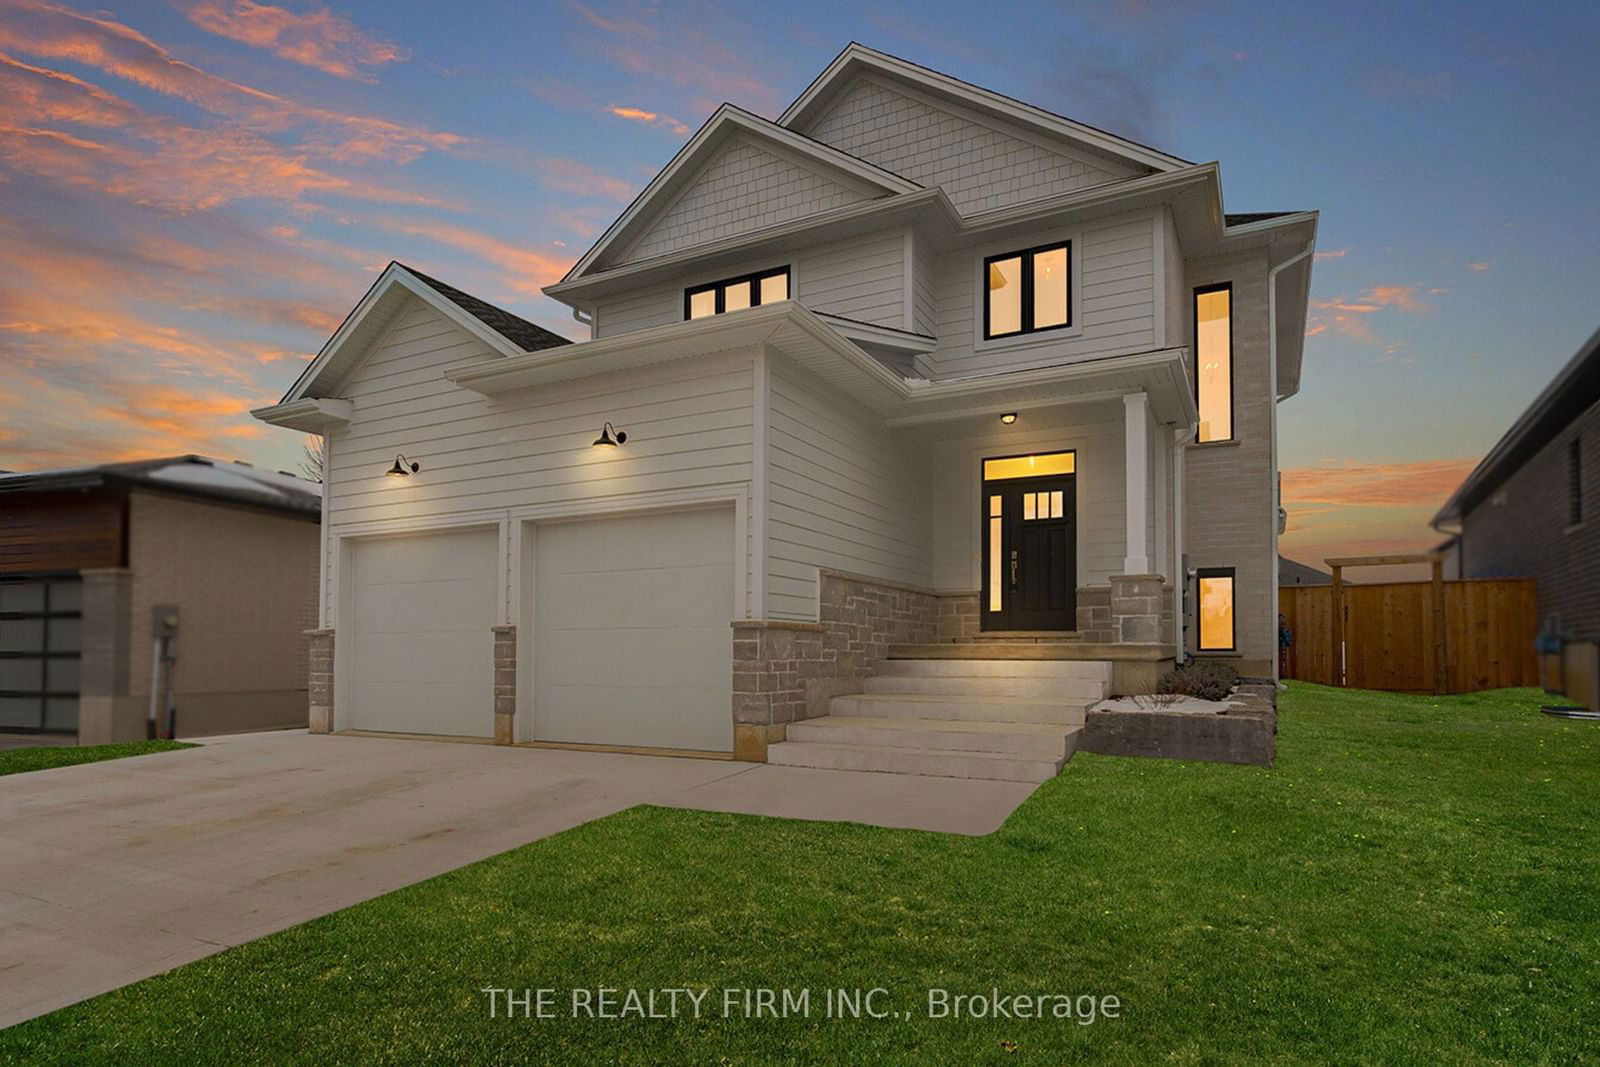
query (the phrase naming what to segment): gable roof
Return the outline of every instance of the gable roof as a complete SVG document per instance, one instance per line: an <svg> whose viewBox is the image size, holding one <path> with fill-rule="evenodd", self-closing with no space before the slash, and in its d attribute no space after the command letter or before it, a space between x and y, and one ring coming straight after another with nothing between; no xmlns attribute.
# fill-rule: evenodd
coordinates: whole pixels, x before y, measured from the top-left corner
<svg viewBox="0 0 1600 1067"><path fill-rule="evenodd" d="M13 494L90 490L104 488L142 488L217 500L320 519L322 485L286 472L267 471L236 461L231 463L192 454L171 457L29 472L0 474L0 497Z"/></svg>
<svg viewBox="0 0 1600 1067"><path fill-rule="evenodd" d="M884 196L920 190L918 184L850 154L783 127L725 102L655 177L561 280L567 282L592 272L608 250L625 246L628 240L640 234L656 216L667 208L700 170L732 136L739 133L799 155L851 181L881 190Z"/></svg>
<svg viewBox="0 0 1600 1067"><path fill-rule="evenodd" d="M1331 574L1314 567L1289 558L1280 554L1278 558L1279 564L1279 584L1283 586L1316 586L1331 585L1332 580Z"/></svg>
<svg viewBox="0 0 1600 1067"><path fill-rule="evenodd" d="M852 41L779 117L778 125L799 130L825 109L834 94L852 82L857 74L870 71L913 84L978 110L1095 151L1160 171L1189 166L1191 162L1117 135L869 47Z"/></svg>
<svg viewBox="0 0 1600 1067"><path fill-rule="evenodd" d="M1436 528L1460 521L1581 414L1600 401L1600 330L1596 330L1461 484L1430 522Z"/></svg>
<svg viewBox="0 0 1600 1067"><path fill-rule="evenodd" d="M329 397L337 390L347 372L412 297L420 298L504 356L515 355L571 343L568 339L405 265L392 261L284 396L279 406L308 397Z"/></svg>

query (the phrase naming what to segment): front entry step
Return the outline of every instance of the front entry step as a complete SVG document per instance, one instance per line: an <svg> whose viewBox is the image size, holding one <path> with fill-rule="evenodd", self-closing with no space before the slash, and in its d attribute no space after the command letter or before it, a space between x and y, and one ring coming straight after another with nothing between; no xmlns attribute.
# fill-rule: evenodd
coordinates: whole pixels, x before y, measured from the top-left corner
<svg viewBox="0 0 1600 1067"><path fill-rule="evenodd" d="M1085 720L1087 706L1099 699L1068 698L1058 699L1007 696L957 695L944 696L912 693L864 693L855 695L835 697L830 703L831 714L837 716L860 716L878 718L905 718L951 720L981 723L1025 723L1082 726Z"/></svg>
<svg viewBox="0 0 1600 1067"><path fill-rule="evenodd" d="M855 771L872 771L905 774L1039 783L1054 777L1066 760L1065 756L1051 759L999 753L910 748L800 741L784 741L768 748L768 762L777 765Z"/></svg>
<svg viewBox="0 0 1600 1067"><path fill-rule="evenodd" d="M790 724L787 733L788 741L914 748L919 749L1016 755L1045 759L1064 759L1072 751L1078 728L1022 723L975 722L913 718L877 718L831 715Z"/></svg>

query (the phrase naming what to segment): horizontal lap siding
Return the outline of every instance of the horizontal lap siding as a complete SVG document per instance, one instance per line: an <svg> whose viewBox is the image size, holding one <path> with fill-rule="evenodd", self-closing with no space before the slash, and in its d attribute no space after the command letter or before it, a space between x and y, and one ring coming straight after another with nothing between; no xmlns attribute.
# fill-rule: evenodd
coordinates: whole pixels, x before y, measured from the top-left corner
<svg viewBox="0 0 1600 1067"><path fill-rule="evenodd" d="M930 538L930 492L926 464L913 443L883 429L878 418L799 370L774 363L770 377L768 617L783 619L816 618L816 567L830 568L881 579L922 586L929 584L932 548Z"/></svg>
<svg viewBox="0 0 1600 1067"><path fill-rule="evenodd" d="M1154 228L1149 212L1087 224L1074 244L1075 270L1081 272L1081 297L1073 313L1082 329L1053 342L977 348L976 331L982 326L975 265L981 257L970 248L940 255L936 280L939 345L927 364L938 378L1021 370L1110 355L1148 350L1155 345L1155 295Z"/></svg>
<svg viewBox="0 0 1600 1067"><path fill-rule="evenodd" d="M1111 574L1121 573L1124 553L1125 515L1124 439L1121 403L1084 405L1030 414L1027 432L997 427L977 435L937 441L932 450L934 469L934 588L946 592L970 592L981 588L981 460L990 457L1065 450L1076 450L1077 539L1078 585L1104 584Z"/></svg>
<svg viewBox="0 0 1600 1067"><path fill-rule="evenodd" d="M874 234L793 252L778 252L713 271L688 274L665 285L655 285L599 302L596 309L599 337L603 338L683 321L685 288L789 264L793 268L794 296L812 310L897 328L903 323L904 261L903 230Z"/></svg>
<svg viewBox="0 0 1600 1067"><path fill-rule="evenodd" d="M433 519L453 515L750 480L752 448L752 357L735 353L674 363L592 380L559 383L488 399L444 380L444 367L495 358L481 343L420 305L410 310L348 384L345 393L356 405L351 424L332 437L329 479L329 522L335 528L376 520ZM593 449L592 442L607 419L630 435L626 447L613 451ZM423 465L420 474L400 481L382 476L398 451Z"/></svg>

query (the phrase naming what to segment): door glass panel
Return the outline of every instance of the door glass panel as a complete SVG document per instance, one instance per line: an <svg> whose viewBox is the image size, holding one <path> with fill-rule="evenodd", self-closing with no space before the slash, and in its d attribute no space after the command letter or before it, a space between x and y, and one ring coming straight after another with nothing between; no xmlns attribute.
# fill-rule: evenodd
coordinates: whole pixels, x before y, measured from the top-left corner
<svg viewBox="0 0 1600 1067"><path fill-rule="evenodd" d="M1073 474L1075 470L1075 452L1060 452L983 460L983 478L988 481L1055 475Z"/></svg>
<svg viewBox="0 0 1600 1067"><path fill-rule="evenodd" d="M990 500L989 539L989 598L988 611L997 612L1002 609L1002 576L1003 534L1001 511L1002 509L1001 496L993 495Z"/></svg>
<svg viewBox="0 0 1600 1067"><path fill-rule="evenodd" d="M988 266L988 277L987 281L989 308L988 335L992 337L1019 332L1022 327L1021 311L1022 297L1022 260L1020 256L992 261Z"/></svg>
<svg viewBox="0 0 1600 1067"><path fill-rule="evenodd" d="M789 280L787 272L776 274L760 278L760 303L764 305L783 301L789 299Z"/></svg>
<svg viewBox="0 0 1600 1067"><path fill-rule="evenodd" d="M1039 329L1064 325L1068 322L1067 279L1067 251L1064 247L1048 251L1035 253L1033 259L1033 278L1034 300L1033 329Z"/></svg>
<svg viewBox="0 0 1600 1067"><path fill-rule="evenodd" d="M1027 493L1023 495L1024 509L1023 519L1032 521L1036 518L1036 494L1032 493Z"/></svg>
<svg viewBox="0 0 1600 1067"><path fill-rule="evenodd" d="M715 315L715 289L708 289L697 292L691 293L689 297L689 318L694 319Z"/></svg>
<svg viewBox="0 0 1600 1067"><path fill-rule="evenodd" d="M1064 515L1064 491L1060 490L1056 490L1051 493L1051 518L1062 518Z"/></svg>
<svg viewBox="0 0 1600 1067"><path fill-rule="evenodd" d="M749 308L752 301L752 287L750 281L743 281L728 285L725 290L724 305L724 310L728 312Z"/></svg>

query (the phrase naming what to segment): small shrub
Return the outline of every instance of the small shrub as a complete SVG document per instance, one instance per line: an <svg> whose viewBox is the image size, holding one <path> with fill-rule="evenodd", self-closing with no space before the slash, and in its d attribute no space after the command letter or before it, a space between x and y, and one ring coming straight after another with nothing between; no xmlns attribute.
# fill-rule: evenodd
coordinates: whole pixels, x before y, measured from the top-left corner
<svg viewBox="0 0 1600 1067"><path fill-rule="evenodd" d="M1229 665L1223 662L1211 660L1198 660L1191 664L1179 667L1163 675L1158 684L1159 691L1217 701L1225 699L1233 690L1239 679L1238 673Z"/></svg>

